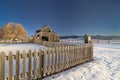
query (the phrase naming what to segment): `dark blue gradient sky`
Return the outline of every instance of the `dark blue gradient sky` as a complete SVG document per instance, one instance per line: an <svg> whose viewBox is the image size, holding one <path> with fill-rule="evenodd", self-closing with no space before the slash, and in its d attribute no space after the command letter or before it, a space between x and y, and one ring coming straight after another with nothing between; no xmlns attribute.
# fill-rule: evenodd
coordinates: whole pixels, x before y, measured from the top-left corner
<svg viewBox="0 0 120 80"><path fill-rule="evenodd" d="M36 30L47 24L52 27L53 30L61 35L82 35L86 33L88 33L94 35L102 34L103 35L120 35L120 0L0 0L0 27L9 22L21 23L25 28L28 32L28 35L34 35Z"/></svg>

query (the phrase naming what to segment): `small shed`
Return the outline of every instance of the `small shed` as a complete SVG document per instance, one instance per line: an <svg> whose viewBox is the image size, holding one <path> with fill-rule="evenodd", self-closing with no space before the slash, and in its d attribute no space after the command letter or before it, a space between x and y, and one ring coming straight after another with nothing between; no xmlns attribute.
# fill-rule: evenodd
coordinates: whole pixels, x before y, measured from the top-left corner
<svg viewBox="0 0 120 80"><path fill-rule="evenodd" d="M40 29L36 31L36 35L34 36L35 40L43 41L54 42L59 42L60 38L60 35L54 32L49 26L50 25L46 25L44 26Z"/></svg>
<svg viewBox="0 0 120 80"><path fill-rule="evenodd" d="M85 43L92 43L91 36L89 34L85 34L84 36L85 40Z"/></svg>

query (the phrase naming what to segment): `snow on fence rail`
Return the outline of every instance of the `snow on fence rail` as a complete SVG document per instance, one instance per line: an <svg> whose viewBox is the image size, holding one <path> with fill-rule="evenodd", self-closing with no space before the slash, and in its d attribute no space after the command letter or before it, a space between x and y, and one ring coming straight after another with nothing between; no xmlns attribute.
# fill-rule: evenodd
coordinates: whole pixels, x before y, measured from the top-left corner
<svg viewBox="0 0 120 80"><path fill-rule="evenodd" d="M57 73L72 67L77 65L88 61L92 59L93 55L93 45L91 44L81 44L77 45L73 45L63 46L55 47L47 49L42 50L41 48L39 51L36 51L36 50L32 53L31 49L27 54L24 50L21 54L20 51L17 51L15 55L11 52L7 55L6 56L4 52L0 52L0 80L30 80L40 78L42 78L52 74ZM5 65L6 66L8 66L8 75L6 75ZM6 65L6 62L8 62L8 65ZM17 67L13 67L13 65L15 66ZM21 67L22 65L22 69ZM14 72L15 70L15 74Z"/></svg>

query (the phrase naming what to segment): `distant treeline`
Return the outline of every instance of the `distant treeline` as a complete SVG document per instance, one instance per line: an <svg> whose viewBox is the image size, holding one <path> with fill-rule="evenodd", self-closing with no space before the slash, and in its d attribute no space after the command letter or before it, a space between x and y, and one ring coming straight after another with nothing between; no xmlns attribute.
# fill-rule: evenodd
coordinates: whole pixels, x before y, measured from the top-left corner
<svg viewBox="0 0 120 80"><path fill-rule="evenodd" d="M61 39L77 39L83 37L81 36L77 36L71 35L73 36L61 36Z"/></svg>

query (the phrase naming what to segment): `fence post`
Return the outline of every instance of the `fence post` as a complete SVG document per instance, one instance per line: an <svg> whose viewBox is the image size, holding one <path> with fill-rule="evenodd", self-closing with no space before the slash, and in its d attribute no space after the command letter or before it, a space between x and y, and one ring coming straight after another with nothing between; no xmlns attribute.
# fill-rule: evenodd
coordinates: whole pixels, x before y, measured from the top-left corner
<svg viewBox="0 0 120 80"><path fill-rule="evenodd" d="M66 60L67 62L67 46L65 46L64 49L64 69L66 69L67 65Z"/></svg>
<svg viewBox="0 0 120 80"><path fill-rule="evenodd" d="M91 44L91 60L93 57L93 44Z"/></svg>
<svg viewBox="0 0 120 80"><path fill-rule="evenodd" d="M0 80L4 80L5 78L5 54L6 53L2 52L0 54Z"/></svg>
<svg viewBox="0 0 120 80"><path fill-rule="evenodd" d="M22 64L22 79L25 80L26 80L26 54L25 50L23 50L22 59L23 59Z"/></svg>
<svg viewBox="0 0 120 80"><path fill-rule="evenodd" d="M37 67L36 69L37 65L37 52L35 48L34 53L34 79L38 78L37 77Z"/></svg>
<svg viewBox="0 0 120 80"><path fill-rule="evenodd" d="M84 57L84 45L82 44L81 48L82 46L81 50L82 54L81 55L81 63L83 63Z"/></svg>
<svg viewBox="0 0 120 80"><path fill-rule="evenodd" d="M62 70L64 70L64 46L62 46L62 54L61 52L62 56Z"/></svg>
<svg viewBox="0 0 120 80"><path fill-rule="evenodd" d="M58 73L61 69L60 64L60 55L61 55L60 51L60 47L58 47Z"/></svg>
<svg viewBox="0 0 120 80"><path fill-rule="evenodd" d="M69 59L69 67L73 66L72 65L72 48L70 44L69 49L69 54L70 52Z"/></svg>
<svg viewBox="0 0 120 80"><path fill-rule="evenodd" d="M13 73L13 55L11 51L10 51L8 55L9 68L7 69L9 70L8 73L8 80L14 80L12 79Z"/></svg>
<svg viewBox="0 0 120 80"><path fill-rule="evenodd" d="M88 61L88 57L89 53L88 50L89 52L89 46L88 45L90 44L86 44L86 61Z"/></svg>
<svg viewBox="0 0 120 80"><path fill-rule="evenodd" d="M50 57L51 51L52 50L48 49L48 61L47 59L48 63L48 70L47 75L50 75L51 66L50 65L50 60L51 62Z"/></svg>
<svg viewBox="0 0 120 80"><path fill-rule="evenodd" d="M70 57L69 46L67 46L67 68L69 68L69 61Z"/></svg>
<svg viewBox="0 0 120 80"><path fill-rule="evenodd" d="M54 56L54 48L52 48L52 69L51 73L54 73L54 69L55 71L54 66L54 61L55 63L54 59L55 61Z"/></svg>
<svg viewBox="0 0 120 80"><path fill-rule="evenodd" d="M79 63L79 46L77 44L77 57L76 55L77 59L77 66Z"/></svg>
<svg viewBox="0 0 120 80"><path fill-rule="evenodd" d="M75 44L73 47L73 65L74 67L76 63L75 60L75 54L76 50L75 49Z"/></svg>
<svg viewBox="0 0 120 80"><path fill-rule="evenodd" d="M28 57L28 80L32 80L32 52L33 51L29 50Z"/></svg>
<svg viewBox="0 0 120 80"><path fill-rule="evenodd" d="M84 62L86 62L86 44L84 44Z"/></svg>
<svg viewBox="0 0 120 80"><path fill-rule="evenodd" d="M19 80L19 74L20 62L20 52L18 50L16 53L16 80Z"/></svg>
<svg viewBox="0 0 120 80"><path fill-rule="evenodd" d="M43 57L42 49L40 49L39 52L39 78L42 78L43 74L42 72L44 71L42 70L43 68L43 59L42 55Z"/></svg>
<svg viewBox="0 0 120 80"><path fill-rule="evenodd" d="M59 57L58 52L58 47L54 48L56 49L56 72L58 72L58 61Z"/></svg>
<svg viewBox="0 0 120 80"><path fill-rule="evenodd" d="M47 52L45 48L44 50L44 55L43 53L44 58L43 61L44 59L43 64L43 77L47 76L46 75L46 70L47 72L46 68L47 70L46 63L46 56Z"/></svg>
<svg viewBox="0 0 120 80"><path fill-rule="evenodd" d="M78 64L82 63L81 62L81 46L79 44L78 48L79 52L79 56L78 61L79 59Z"/></svg>
<svg viewBox="0 0 120 80"><path fill-rule="evenodd" d="M90 51L91 45L90 43L89 46L89 59L90 61L91 50Z"/></svg>

